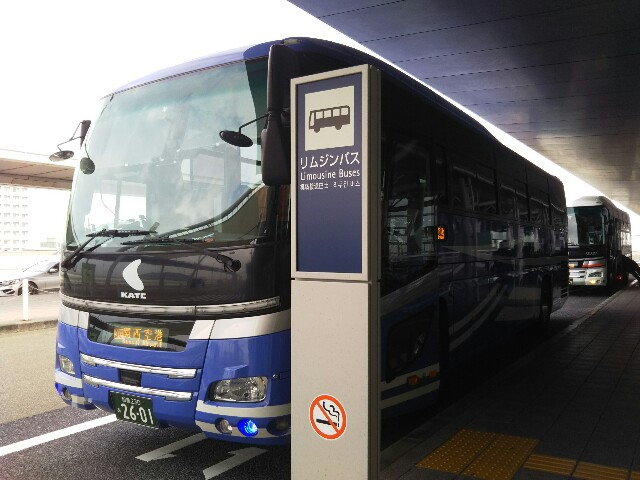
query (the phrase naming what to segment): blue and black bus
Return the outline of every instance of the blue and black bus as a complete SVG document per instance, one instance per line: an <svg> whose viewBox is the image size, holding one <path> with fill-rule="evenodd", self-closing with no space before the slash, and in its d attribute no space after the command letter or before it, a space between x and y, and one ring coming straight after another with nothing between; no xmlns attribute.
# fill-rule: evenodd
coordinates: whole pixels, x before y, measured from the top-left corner
<svg viewBox="0 0 640 480"><path fill-rule="evenodd" d="M497 141L485 128L411 77L359 51L321 40L288 39L200 59L157 72L119 88L102 99L96 120L82 123L82 152L73 183L61 270L61 309L58 327L55 383L62 400L77 407L115 411L117 418L153 427L174 426L203 431L210 438L257 444L276 444L290 441L290 194L290 79L360 64L372 64L381 70L381 330L380 390L383 414L397 414L428 405L437 398L444 372L478 346L491 346L508 331L533 323L547 325L551 311L561 306L568 291L567 224L563 184Z"/></svg>

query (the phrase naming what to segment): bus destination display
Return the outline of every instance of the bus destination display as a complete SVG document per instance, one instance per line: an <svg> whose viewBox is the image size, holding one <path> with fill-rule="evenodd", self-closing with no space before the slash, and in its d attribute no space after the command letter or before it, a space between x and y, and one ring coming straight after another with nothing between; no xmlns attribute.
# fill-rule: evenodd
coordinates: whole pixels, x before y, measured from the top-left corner
<svg viewBox="0 0 640 480"><path fill-rule="evenodd" d="M163 349L167 348L167 341L170 331L166 328L157 328L141 327L122 325L114 326L112 345L158 349Z"/></svg>

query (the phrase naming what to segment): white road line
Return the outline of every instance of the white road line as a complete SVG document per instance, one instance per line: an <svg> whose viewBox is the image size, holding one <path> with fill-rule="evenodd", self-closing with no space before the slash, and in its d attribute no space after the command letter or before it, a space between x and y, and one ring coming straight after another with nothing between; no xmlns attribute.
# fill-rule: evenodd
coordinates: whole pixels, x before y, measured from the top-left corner
<svg viewBox="0 0 640 480"><path fill-rule="evenodd" d="M203 432L194 435L149 452L136 457L136 459L147 462L155 460L176 457L172 453L170 453L201 441L206 438Z"/></svg>
<svg viewBox="0 0 640 480"><path fill-rule="evenodd" d="M267 450L252 447L229 452L228 453L234 456L223 461L204 470L202 470L206 480L209 480L222 474L250 460L255 457L267 452Z"/></svg>
<svg viewBox="0 0 640 480"><path fill-rule="evenodd" d="M115 415L109 415L104 417L103 417L42 435L36 437L11 444L6 446L0 447L0 457L23 450L58 439L77 433L117 421Z"/></svg>

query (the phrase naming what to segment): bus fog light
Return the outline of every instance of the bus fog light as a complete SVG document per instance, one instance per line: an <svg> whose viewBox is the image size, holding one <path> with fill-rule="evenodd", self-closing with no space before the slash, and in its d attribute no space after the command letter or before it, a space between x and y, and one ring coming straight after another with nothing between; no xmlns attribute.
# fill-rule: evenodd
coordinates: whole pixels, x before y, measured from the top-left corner
<svg viewBox="0 0 640 480"><path fill-rule="evenodd" d="M63 355L59 355L59 362L61 370L66 373L70 375L75 375L75 371L73 362L69 359Z"/></svg>
<svg viewBox="0 0 640 480"><path fill-rule="evenodd" d="M274 436L282 436L286 435L290 432L291 426L291 420L290 416L282 416L274 419L270 421L266 428L269 433Z"/></svg>
<svg viewBox="0 0 640 480"><path fill-rule="evenodd" d="M248 377L241 378L222 380L212 385L209 394L209 399L217 401L242 402L256 402L263 401L266 397L266 393L268 382L267 377Z"/></svg>
<svg viewBox="0 0 640 480"><path fill-rule="evenodd" d="M250 419L242 419L238 424L238 428L242 434L249 437L253 437L257 435L259 430L258 426Z"/></svg>
<svg viewBox="0 0 640 480"><path fill-rule="evenodd" d="M67 388L63 388L61 394L63 398L69 401L71 401L72 398L70 393Z"/></svg>
<svg viewBox="0 0 640 480"><path fill-rule="evenodd" d="M215 424L216 427L220 433L225 434L231 434L233 429L233 428L230 423L227 419L218 419Z"/></svg>
<svg viewBox="0 0 640 480"><path fill-rule="evenodd" d="M274 428L278 430L283 431L288 430L290 427L290 419L287 417L281 417L274 422Z"/></svg>

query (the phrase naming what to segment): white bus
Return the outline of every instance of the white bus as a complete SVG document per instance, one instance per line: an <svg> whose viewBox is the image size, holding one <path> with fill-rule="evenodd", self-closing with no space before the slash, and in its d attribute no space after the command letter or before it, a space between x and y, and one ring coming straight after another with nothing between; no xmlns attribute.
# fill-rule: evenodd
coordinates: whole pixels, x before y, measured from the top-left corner
<svg viewBox="0 0 640 480"><path fill-rule="evenodd" d="M631 231L629 215L615 206L610 200L602 196L586 196L578 199L568 209L568 236L569 248L570 284L574 286L605 286L612 290L625 286L628 281L628 273L622 265L622 256L631 258Z"/></svg>

